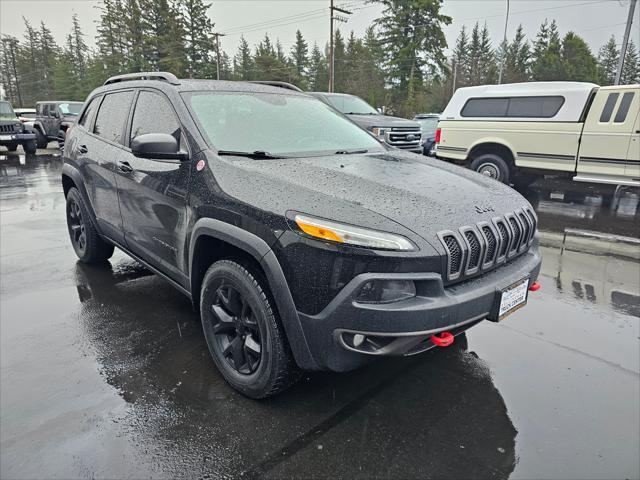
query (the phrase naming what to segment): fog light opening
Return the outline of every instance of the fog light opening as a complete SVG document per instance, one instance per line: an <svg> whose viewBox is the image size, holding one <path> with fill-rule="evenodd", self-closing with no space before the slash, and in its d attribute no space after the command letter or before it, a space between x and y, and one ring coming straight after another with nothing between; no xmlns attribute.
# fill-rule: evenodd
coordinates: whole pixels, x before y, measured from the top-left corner
<svg viewBox="0 0 640 480"><path fill-rule="evenodd" d="M396 302L408 299L416 296L416 290L415 283L410 280L369 280L361 288L356 300L358 303L373 304L380 304Z"/></svg>

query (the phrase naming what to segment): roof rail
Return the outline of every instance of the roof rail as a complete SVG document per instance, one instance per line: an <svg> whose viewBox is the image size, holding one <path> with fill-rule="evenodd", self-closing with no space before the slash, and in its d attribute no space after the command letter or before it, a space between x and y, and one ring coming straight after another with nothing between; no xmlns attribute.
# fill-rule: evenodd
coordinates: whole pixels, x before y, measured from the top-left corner
<svg viewBox="0 0 640 480"><path fill-rule="evenodd" d="M300 88L290 83L279 81L249 81L249 83L263 84L266 85L283 88L299 92L304 92Z"/></svg>
<svg viewBox="0 0 640 480"><path fill-rule="evenodd" d="M167 72L139 72L113 76L106 80L103 85L108 85L124 81L143 80L157 80L164 81L173 85L179 85L180 83L179 79L174 74Z"/></svg>

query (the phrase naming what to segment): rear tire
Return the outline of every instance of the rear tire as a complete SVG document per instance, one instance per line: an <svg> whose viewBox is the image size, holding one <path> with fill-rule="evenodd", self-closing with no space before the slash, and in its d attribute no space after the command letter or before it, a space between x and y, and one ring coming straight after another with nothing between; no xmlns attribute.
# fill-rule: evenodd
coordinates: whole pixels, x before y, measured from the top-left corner
<svg viewBox="0 0 640 480"><path fill-rule="evenodd" d="M212 358L225 380L235 389L244 395L256 399L264 398L283 391L298 380L300 372L294 360L276 309L266 288L266 283L258 274L231 260L219 260L209 267L203 280L200 299L200 309L204 333Z"/></svg>
<svg viewBox="0 0 640 480"><path fill-rule="evenodd" d="M65 130L60 129L58 133L57 140L60 151L64 149L66 133Z"/></svg>
<svg viewBox="0 0 640 480"><path fill-rule="evenodd" d="M95 228L84 201L77 188L72 187L67 194L66 211L68 229L72 245L80 261L87 263L96 263L103 262L110 258L114 252L114 246L103 240Z"/></svg>
<svg viewBox="0 0 640 480"><path fill-rule="evenodd" d="M471 162L470 169L508 185L510 178L510 170L506 161L497 154L487 153L479 156Z"/></svg>

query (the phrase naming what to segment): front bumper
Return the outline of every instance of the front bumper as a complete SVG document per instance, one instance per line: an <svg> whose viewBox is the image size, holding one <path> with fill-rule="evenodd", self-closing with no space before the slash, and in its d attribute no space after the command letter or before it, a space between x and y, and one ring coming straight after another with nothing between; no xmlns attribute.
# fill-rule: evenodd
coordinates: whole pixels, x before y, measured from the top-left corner
<svg viewBox="0 0 640 480"><path fill-rule="evenodd" d="M6 134L0 133L0 143L15 143L13 142L21 143L27 141L36 139L36 135L31 133L8 133Z"/></svg>
<svg viewBox="0 0 640 480"><path fill-rule="evenodd" d="M531 282L535 281L540 270L541 257L535 243L530 250L509 263L478 277L445 288L440 275L435 273L365 273L355 276L317 316L298 313L311 354L320 368L337 371L347 371L365 364L376 356L393 355L409 355L422 352L434 346L430 341L431 335L445 330L457 335L487 317L493 309L498 291L528 276ZM413 280L416 285L417 295L409 299L387 304L363 304L356 301L357 296L365 282L375 279ZM373 341L354 348L353 335L362 335Z"/></svg>

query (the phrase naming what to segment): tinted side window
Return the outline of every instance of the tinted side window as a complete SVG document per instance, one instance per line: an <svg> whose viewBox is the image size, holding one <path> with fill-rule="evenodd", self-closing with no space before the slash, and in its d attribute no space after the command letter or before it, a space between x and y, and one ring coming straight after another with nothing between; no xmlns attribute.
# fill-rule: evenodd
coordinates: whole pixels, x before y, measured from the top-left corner
<svg viewBox="0 0 640 480"><path fill-rule="evenodd" d="M122 135L128 114L130 105L133 95L133 91L128 91L124 92L119 92L106 95L97 114L94 129L94 133L108 140L119 143L123 143Z"/></svg>
<svg viewBox="0 0 640 480"><path fill-rule="evenodd" d="M469 99L466 103L461 112L461 116L466 117L502 117L506 116L508 104L508 98L476 98L474 99Z"/></svg>
<svg viewBox="0 0 640 480"><path fill-rule="evenodd" d="M507 112L507 117L527 117L550 118L556 115L564 102L564 97L560 96L541 96L537 97L513 97L509 99L509 104Z"/></svg>
<svg viewBox="0 0 640 480"><path fill-rule="evenodd" d="M81 125L85 127L89 125L94 114L97 108L99 103L98 99L102 97L98 97L92 99L87 106L78 122Z"/></svg>
<svg viewBox="0 0 640 480"><path fill-rule="evenodd" d="M601 114L599 121L604 123L609 122L615 105L619 96L619 93L612 93L608 95L608 96Z"/></svg>
<svg viewBox="0 0 640 480"><path fill-rule="evenodd" d="M133 116L130 140L140 135L151 133L164 133L172 135L180 143L180 125L176 118L174 111L166 98L162 94L146 91L140 91Z"/></svg>
<svg viewBox="0 0 640 480"><path fill-rule="evenodd" d="M633 91L624 93L617 112L614 119L614 123L623 123L625 120L634 96Z"/></svg>
<svg viewBox="0 0 640 480"><path fill-rule="evenodd" d="M43 106L43 115L45 116L49 116L49 106L50 105L46 104L44 105Z"/></svg>

